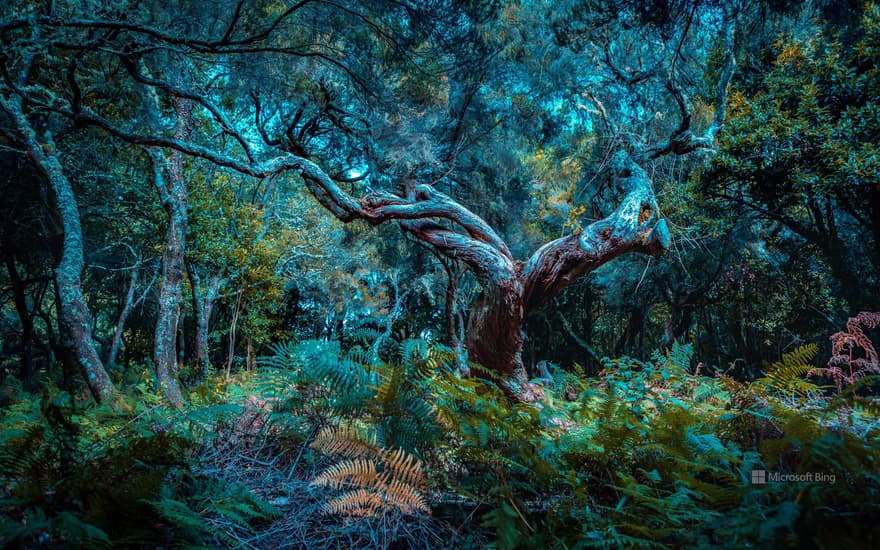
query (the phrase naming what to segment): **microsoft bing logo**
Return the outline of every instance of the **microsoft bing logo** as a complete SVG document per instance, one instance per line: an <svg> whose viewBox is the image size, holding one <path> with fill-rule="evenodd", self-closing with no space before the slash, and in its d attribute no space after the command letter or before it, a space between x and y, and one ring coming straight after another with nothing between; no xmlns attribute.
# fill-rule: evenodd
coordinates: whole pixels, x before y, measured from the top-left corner
<svg viewBox="0 0 880 550"><path fill-rule="evenodd" d="M836 481L836 475L832 473L822 472L788 473L783 473L776 471L756 470L751 470L751 484L762 484L784 482L815 483L823 483L834 484Z"/></svg>

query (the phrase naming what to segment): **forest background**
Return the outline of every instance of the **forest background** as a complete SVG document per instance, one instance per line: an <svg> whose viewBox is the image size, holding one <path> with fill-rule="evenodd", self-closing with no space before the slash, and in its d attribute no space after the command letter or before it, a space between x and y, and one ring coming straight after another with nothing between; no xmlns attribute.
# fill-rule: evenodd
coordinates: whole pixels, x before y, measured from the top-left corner
<svg viewBox="0 0 880 550"><path fill-rule="evenodd" d="M198 544L258 547L335 544L536 547L747 544L865 545L878 520L877 336L880 302L880 6L870 2L713 0L417 1L22 1L0 6L0 213L0 369L3 433L0 541L25 547ZM753 486L752 471L835 475L836 482Z"/></svg>

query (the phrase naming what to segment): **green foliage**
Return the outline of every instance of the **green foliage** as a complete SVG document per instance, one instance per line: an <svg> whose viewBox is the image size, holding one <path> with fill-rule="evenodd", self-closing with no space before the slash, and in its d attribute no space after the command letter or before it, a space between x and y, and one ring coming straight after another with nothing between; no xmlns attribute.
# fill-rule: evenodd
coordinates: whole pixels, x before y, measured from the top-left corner
<svg viewBox="0 0 880 550"><path fill-rule="evenodd" d="M272 349L275 353L262 359L263 368L254 376L254 386L259 395L267 398L281 400L281 404L274 410L281 412L287 411L302 414L326 416L331 414L346 417L359 414L364 402L374 393L369 388L376 383L377 377L358 359L363 357L356 351L350 354L342 353L340 343L332 341L308 340L303 342L274 345Z"/></svg>
<svg viewBox="0 0 880 550"><path fill-rule="evenodd" d="M401 448L411 452L420 452L436 433L432 411L426 399L426 388L430 385L433 375L444 360L451 357L451 351L440 348L429 348L425 340L408 339L394 345L393 355L387 363L358 346L342 353L340 343L314 340L273 346L274 355L263 358L263 368L255 374L252 383L260 396L280 401L273 411L273 421L284 422L301 415L324 419L361 419L375 424L379 442L389 448ZM360 335L378 338L380 334L372 330L361 330Z"/></svg>
<svg viewBox="0 0 880 550"><path fill-rule="evenodd" d="M460 473L448 481L457 491L479 503L476 511L500 548L541 547L641 547L778 546L793 540L808 540L826 528L853 544L877 529L853 518L875 513L880 486L872 464L877 459L876 438L828 428L823 421L834 412L806 416L788 400L775 398L763 381L746 386L722 377L710 378L688 373L693 349L677 345L667 354L656 353L650 363L627 359L607 360L599 383L590 383L570 374L555 372L553 388L545 388L545 398L534 404L512 404L489 382L457 379L451 372L435 381L437 410L444 430L452 439L445 444L447 465ZM813 475L813 481L752 485L752 470L767 470L784 475ZM814 350L807 349L783 359L780 365L802 364ZM573 401L558 400L562 388L578 397ZM826 547L834 545L832 536L821 535ZM834 476L834 483L819 479L819 475ZM819 499L836 503L825 509Z"/></svg>
<svg viewBox="0 0 880 550"><path fill-rule="evenodd" d="M811 362L816 356L819 350L817 344L807 344L796 348L791 352L783 354L781 362L775 362L768 370L766 376L760 380L766 383L771 389L784 395L793 395L804 398L810 393L818 393L821 389L814 384L807 382L804 378L814 367Z"/></svg>
<svg viewBox="0 0 880 550"><path fill-rule="evenodd" d="M849 301L849 312L872 302L871 290L877 283L877 219L872 213L880 192L875 180L880 167L878 100L880 93L878 57L869 55L878 49L878 8L874 2L865 4L861 23L852 30L859 39L845 44L840 37L811 24L805 32L780 36L767 53L773 60L759 79L733 91L728 103L728 115L720 142L720 153L704 180L703 191L717 198L721 205L781 223L785 228L778 238L792 254L803 254L803 242L813 245L839 283L839 294ZM792 274L798 278L816 275L802 270Z"/></svg>
<svg viewBox="0 0 880 550"><path fill-rule="evenodd" d="M192 460L193 450L205 441L207 417L219 418L215 411L193 411L176 420L166 408L144 405L140 397L122 397L114 404L79 406L67 394L60 392L38 399L23 393L0 421L0 477L4 488L0 496L0 544L63 548L77 548L185 544L214 545L224 537L207 520L217 516L246 529L254 520L270 518L274 512L270 507L239 486L202 475Z"/></svg>

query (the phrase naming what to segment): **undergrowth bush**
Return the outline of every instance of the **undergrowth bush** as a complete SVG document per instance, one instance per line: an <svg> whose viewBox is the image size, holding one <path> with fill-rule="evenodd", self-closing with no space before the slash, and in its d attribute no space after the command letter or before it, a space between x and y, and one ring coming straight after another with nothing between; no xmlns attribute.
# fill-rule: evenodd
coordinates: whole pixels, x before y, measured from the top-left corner
<svg viewBox="0 0 880 550"><path fill-rule="evenodd" d="M0 546L14 548L66 548L159 547L187 545L216 546L232 542L210 524L213 516L248 529L253 522L270 519L276 511L244 488L200 472L194 456L199 448L211 442L206 433L218 433L230 405L197 404L182 412L166 409L146 382L108 404L77 403L68 393L52 390L41 395L19 394L0 420Z"/></svg>
<svg viewBox="0 0 880 550"><path fill-rule="evenodd" d="M556 369L534 403L512 403L493 382L460 376L449 349L409 340L385 361L363 354L359 348L344 354L336 344L304 343L280 350L262 376L275 381L283 371L288 377L288 403L305 404L317 425L360 426L361 433L373 433L384 447L415 452L426 462L435 515L463 526L472 545L505 548L676 547L809 545L828 548L844 543L853 548L878 533L877 523L865 520L880 515L876 402L864 395L828 397L827 388L806 379L817 351L814 346L795 350L770 367L766 377L745 385L722 374L712 377L692 372L692 348L678 344L644 362L627 358L605 359L598 379ZM801 481L753 483L753 472L792 477ZM333 347L318 361L308 360L311 348L318 345ZM873 383L868 376L860 381L863 388Z"/></svg>

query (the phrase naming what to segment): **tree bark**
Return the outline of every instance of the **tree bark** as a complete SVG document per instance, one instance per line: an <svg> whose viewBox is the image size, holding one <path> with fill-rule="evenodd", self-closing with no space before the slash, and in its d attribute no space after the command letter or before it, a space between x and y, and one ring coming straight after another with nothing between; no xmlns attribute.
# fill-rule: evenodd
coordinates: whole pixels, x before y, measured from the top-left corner
<svg viewBox="0 0 880 550"><path fill-rule="evenodd" d="M225 282L218 271L209 275L207 284L203 290L202 285L202 278L198 273L198 269L188 261L186 265L189 276L192 293L193 308L196 319L196 361L199 367L201 379L205 379L210 373L210 348L209 344L210 322L214 303L224 282Z"/></svg>
<svg viewBox="0 0 880 550"><path fill-rule="evenodd" d="M503 387L511 394L520 394L527 381L527 375L522 359L524 308L522 280L517 276L484 289L478 296L473 305L468 319L467 344L471 359L491 371L493 377L497 375Z"/></svg>
<svg viewBox="0 0 880 550"><path fill-rule="evenodd" d="M226 377L228 380L231 376L231 370L234 363L235 357L236 337L237 325L242 306L242 297L244 290L242 289L237 293L230 323L228 338L226 369Z"/></svg>
<svg viewBox="0 0 880 550"><path fill-rule="evenodd" d="M107 364L115 364L121 344L125 323L130 312L134 299L135 292L138 279L138 268L132 270L128 289L117 321L116 326L107 357Z"/></svg>
<svg viewBox="0 0 880 550"><path fill-rule="evenodd" d="M166 162L156 151L151 151L154 173L155 184L168 218L159 289L159 307L154 339L154 362L158 381L167 399L176 407L182 407L184 402L178 377L179 369L177 358L178 344L178 326L183 298L182 288L188 223L188 191L183 172L184 155L178 151L171 151ZM174 106L177 117L175 139L184 140L191 135L193 128L193 102L175 97Z"/></svg>
<svg viewBox="0 0 880 550"><path fill-rule="evenodd" d="M250 371L255 370L256 366L256 360L255 349L252 338L248 337L246 340L246 348L247 352L246 363L246 370Z"/></svg>
<svg viewBox="0 0 880 550"><path fill-rule="evenodd" d="M164 393L171 403L179 407L183 405L182 393L178 382L177 347L177 330L182 299L182 269L186 232L186 221L185 210L174 206L169 209L169 224L166 235L161 278L159 288L159 307L154 338L154 362L158 379Z"/></svg>
<svg viewBox="0 0 880 550"><path fill-rule="evenodd" d="M71 184L65 174L55 151L55 145L51 137L45 136L41 144L36 132L23 113L20 97L10 96L7 100L0 96L0 105L14 121L23 140L23 145L31 161L46 178L52 192L64 234L61 253L54 275L58 296L60 317L59 321L63 343L71 352L76 362L83 373L90 391L96 400L101 401L111 396L114 391L114 387L94 346L91 335L91 315L82 290L81 276L84 266L83 238L77 201Z"/></svg>
<svg viewBox="0 0 880 550"><path fill-rule="evenodd" d="M445 294L444 311L448 336L454 354L456 367L460 372L468 372L463 344L464 336L459 333L459 329L464 330L463 316L456 305L456 297L459 284L466 271L458 268L457 263L446 260L442 263L447 274L447 286Z"/></svg>

